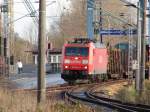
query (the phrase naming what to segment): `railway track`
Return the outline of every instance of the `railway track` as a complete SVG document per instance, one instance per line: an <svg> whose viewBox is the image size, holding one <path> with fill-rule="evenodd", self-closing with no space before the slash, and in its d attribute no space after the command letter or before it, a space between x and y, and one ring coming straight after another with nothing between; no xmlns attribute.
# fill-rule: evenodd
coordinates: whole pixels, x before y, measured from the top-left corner
<svg viewBox="0 0 150 112"><path fill-rule="evenodd" d="M87 86L92 85L90 84L81 84L73 85L63 84L61 85L60 85L49 87L46 88L46 92L47 94L53 92L53 93L56 92L67 91L73 88L77 87L78 89L78 87ZM36 89L13 89L10 91L15 92L34 92L32 93L39 91Z"/></svg>
<svg viewBox="0 0 150 112"><path fill-rule="evenodd" d="M74 87L75 86L63 85L64 86L59 85L59 86L48 87L46 88L46 92L47 94L53 92L57 92L66 91ZM39 91L36 89L13 89L10 91L15 92L34 92L32 93Z"/></svg>
<svg viewBox="0 0 150 112"><path fill-rule="evenodd" d="M146 105L137 104L125 103L124 103L120 101L108 98L104 98L104 97L97 96L89 92L86 92L86 94L89 98L94 99L106 106L109 107L116 109L117 109L122 112L122 111L131 112L150 112L150 106Z"/></svg>
<svg viewBox="0 0 150 112"><path fill-rule="evenodd" d="M107 82L102 84L97 85L93 85L93 88L91 88L87 90L84 92L79 93L73 92L78 88L73 88L73 90L69 91L68 90L65 94L66 99L72 102L72 103L76 103L80 101L87 102L93 105L94 104L99 106L103 106L108 108L117 110L121 112L150 112L150 106L146 105L137 104L125 103L122 102L117 100L104 97L101 97L96 95L92 92L94 88L95 89L98 86L106 86L110 84L113 84L117 81L113 82L115 81L109 81L111 82ZM121 82L123 81L118 81Z"/></svg>

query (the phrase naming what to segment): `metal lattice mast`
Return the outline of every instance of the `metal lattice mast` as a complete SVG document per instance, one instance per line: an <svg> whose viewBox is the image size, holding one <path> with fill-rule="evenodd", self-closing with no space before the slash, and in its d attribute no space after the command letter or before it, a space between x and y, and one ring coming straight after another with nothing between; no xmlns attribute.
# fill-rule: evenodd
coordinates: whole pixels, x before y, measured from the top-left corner
<svg viewBox="0 0 150 112"><path fill-rule="evenodd" d="M38 28L39 22L38 23L39 19L39 16L38 18L39 14L38 15L37 11L34 7L30 0L23 0L24 2L24 4L27 10L30 14L30 17L32 17L32 19L35 25L35 29L36 28ZM35 40L35 44L37 44L37 40L38 36L36 34L35 38L34 42ZM37 30L38 29L36 29L36 30Z"/></svg>
<svg viewBox="0 0 150 112"><path fill-rule="evenodd" d="M3 42L2 29L2 10L0 10L0 55L3 56Z"/></svg>
<svg viewBox="0 0 150 112"><path fill-rule="evenodd" d="M3 11L3 30L4 44L4 55L6 59L8 59L9 53L9 48L8 50L9 46L9 38L8 38L9 36L9 32L8 28L9 30L8 24L9 20L8 15L8 0L4 0L3 3L4 4L3 7L4 8Z"/></svg>
<svg viewBox="0 0 150 112"><path fill-rule="evenodd" d="M132 29L130 25L129 28L129 42L127 43L129 43L128 47L129 45L128 50L128 74L129 84L131 84L133 79L133 71L132 67L133 61L133 36L131 30L132 32ZM131 21L131 15L130 17L130 23Z"/></svg>
<svg viewBox="0 0 150 112"><path fill-rule="evenodd" d="M95 38L94 37L94 26L93 22L94 18L93 19L94 13L94 6L95 2L94 1L96 0L87 0L87 37L91 39Z"/></svg>
<svg viewBox="0 0 150 112"><path fill-rule="evenodd" d="M95 3L94 18L95 16L94 21L94 33L97 40L101 39L100 38L99 31L101 27L101 21L100 23L101 17L101 1L97 0L95 2Z"/></svg>
<svg viewBox="0 0 150 112"><path fill-rule="evenodd" d="M31 17L33 17L33 20L36 25L38 25L38 14L36 10L32 4L30 0L23 0L24 2L24 4L26 8L30 14Z"/></svg>

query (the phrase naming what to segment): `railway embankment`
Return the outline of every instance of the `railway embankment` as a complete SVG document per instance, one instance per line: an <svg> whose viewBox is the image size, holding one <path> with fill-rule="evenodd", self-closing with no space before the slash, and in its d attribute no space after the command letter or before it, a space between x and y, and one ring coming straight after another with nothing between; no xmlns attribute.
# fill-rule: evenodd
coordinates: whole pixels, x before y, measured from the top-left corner
<svg viewBox="0 0 150 112"><path fill-rule="evenodd" d="M119 100L123 102L130 102L136 104L141 104L150 105L150 82L149 80L145 80L144 85L144 89L140 95L136 92L134 83L132 86L126 86L120 89L116 95L115 93L115 97Z"/></svg>

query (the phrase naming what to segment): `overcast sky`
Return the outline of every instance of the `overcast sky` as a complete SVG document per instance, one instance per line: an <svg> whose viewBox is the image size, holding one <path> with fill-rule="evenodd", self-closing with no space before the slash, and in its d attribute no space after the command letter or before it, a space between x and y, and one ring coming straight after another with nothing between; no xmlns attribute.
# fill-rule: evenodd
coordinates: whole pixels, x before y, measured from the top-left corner
<svg viewBox="0 0 150 112"><path fill-rule="evenodd" d="M49 24L53 24L54 21L59 19L58 18L60 15L62 11L63 13L63 7L67 7L69 6L69 2L68 1L70 0L46 0L47 2L47 4L49 4L53 1L55 1L57 2L52 4L48 6L47 7L47 17L48 15L47 22L47 28L51 25ZM31 27L33 23L33 21L31 17L25 17L21 19L15 22L14 21L14 26L15 32L19 33L21 36L25 36L25 32L28 31L29 27ZM14 0L14 20L15 20L29 13L23 3L24 0ZM30 0L34 6L36 10L37 8L38 10L38 0ZM127 0L130 2L134 3L138 1L139 0ZM2 1L4 0L0 0L0 4Z"/></svg>
<svg viewBox="0 0 150 112"><path fill-rule="evenodd" d="M47 4L52 4L48 6L47 7L47 29L49 25L50 27L50 23L51 25L54 21L59 19L59 17L63 10L63 7L67 7L69 3L69 2L66 1L68 0L47 0L46 3ZM19 33L21 36L25 36L25 32L30 28L28 27L31 27L33 23L33 21L31 17L25 17L15 22L14 23L15 31ZM14 0L14 20L15 20L29 13L26 8L24 4L23 5L23 0ZM38 6L39 4L37 2L37 0L30 0L34 6L36 10L37 8L38 10ZM56 1L55 3L51 3L54 1Z"/></svg>
<svg viewBox="0 0 150 112"><path fill-rule="evenodd" d="M52 1L56 1L56 3L54 3L51 5L47 6L47 16L49 16L51 17L47 18L47 29L50 25L51 23L52 25L55 20L58 20L58 18L63 10L63 7L66 7L68 5L67 2L69 0L47 0L47 4L51 3ZM31 17L23 17L25 18L21 19L14 23L15 29L15 31L19 33L19 34L23 36L28 29L30 26L31 28L31 24L33 24L33 21ZM18 19L18 18L23 16L28 13L28 12L25 7L23 3L20 3L24 1L22 0L14 0L14 20ZM36 4L37 0L30 0L34 6L36 10L37 8L38 10L38 4L37 2ZM128 0L128 1L133 3L137 1L138 0Z"/></svg>

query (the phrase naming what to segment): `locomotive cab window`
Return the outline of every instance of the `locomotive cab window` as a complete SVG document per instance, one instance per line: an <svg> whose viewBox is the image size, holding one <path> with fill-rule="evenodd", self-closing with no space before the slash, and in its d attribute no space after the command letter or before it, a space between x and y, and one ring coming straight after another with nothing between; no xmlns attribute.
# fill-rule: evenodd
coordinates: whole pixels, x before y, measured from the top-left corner
<svg viewBox="0 0 150 112"><path fill-rule="evenodd" d="M89 52L89 48L87 47L66 47L65 51L65 55L68 56L88 56Z"/></svg>

